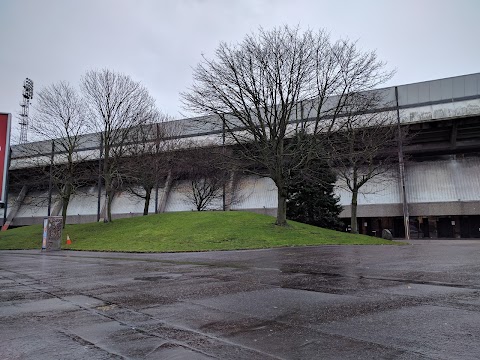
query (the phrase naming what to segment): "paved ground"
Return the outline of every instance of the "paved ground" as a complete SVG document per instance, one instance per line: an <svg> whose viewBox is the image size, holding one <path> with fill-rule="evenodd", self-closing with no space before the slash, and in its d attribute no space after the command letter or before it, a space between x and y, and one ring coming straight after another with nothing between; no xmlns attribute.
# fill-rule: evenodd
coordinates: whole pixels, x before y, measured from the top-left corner
<svg viewBox="0 0 480 360"><path fill-rule="evenodd" d="M409 246L329 246L250 251L171 254L131 254L76 252L65 251L47 254L36 251L0 251L0 359L350 359L480 359L480 241L418 241Z"/></svg>

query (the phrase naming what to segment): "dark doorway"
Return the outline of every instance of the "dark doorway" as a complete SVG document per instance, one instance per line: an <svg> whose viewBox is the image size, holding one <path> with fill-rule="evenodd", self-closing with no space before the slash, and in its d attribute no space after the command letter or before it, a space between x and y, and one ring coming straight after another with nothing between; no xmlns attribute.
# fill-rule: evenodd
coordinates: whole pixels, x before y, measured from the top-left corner
<svg viewBox="0 0 480 360"><path fill-rule="evenodd" d="M379 217L376 221L376 229L375 227L376 232L376 236L378 237L382 237L383 228L382 224L382 221Z"/></svg>
<svg viewBox="0 0 480 360"><path fill-rule="evenodd" d="M480 238L480 216L476 215L472 216L463 216L461 219L461 224L460 222L461 230L461 237L464 238Z"/></svg>
<svg viewBox="0 0 480 360"><path fill-rule="evenodd" d="M395 218L394 219L393 236L397 238L404 238L405 236L405 232L404 221L403 217L397 217Z"/></svg>
<svg viewBox="0 0 480 360"><path fill-rule="evenodd" d="M443 217L439 218L438 217L437 224L438 237L441 238L453 238L454 236L454 225L452 225L453 218Z"/></svg>
<svg viewBox="0 0 480 360"><path fill-rule="evenodd" d="M430 237L429 224L428 219L429 218L425 217L423 219L422 217L422 222L420 226L420 228L423 233L423 237L425 238L429 238Z"/></svg>
<svg viewBox="0 0 480 360"><path fill-rule="evenodd" d="M413 239L419 239L423 238L423 233L420 229L420 223L418 219L416 218L411 217L409 220L410 232L410 238Z"/></svg>

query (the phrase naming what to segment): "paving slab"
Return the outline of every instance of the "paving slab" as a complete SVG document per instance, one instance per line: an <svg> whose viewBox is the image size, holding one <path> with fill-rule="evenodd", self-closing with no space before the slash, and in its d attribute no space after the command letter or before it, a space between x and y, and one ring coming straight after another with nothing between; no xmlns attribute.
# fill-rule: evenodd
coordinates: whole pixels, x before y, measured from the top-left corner
<svg viewBox="0 0 480 360"><path fill-rule="evenodd" d="M0 251L0 359L246 359L479 359L480 352L480 241L452 241L414 241L408 246L330 246L193 253L159 254L108 253L63 251L48 254L37 251Z"/></svg>
<svg viewBox="0 0 480 360"><path fill-rule="evenodd" d="M399 349L410 350L415 349L419 353L438 359L478 359L478 343L480 339L480 313L437 306L427 306L410 307L342 320L327 324L322 324L318 328L329 333L345 336L362 341L374 342L387 347L394 346Z"/></svg>

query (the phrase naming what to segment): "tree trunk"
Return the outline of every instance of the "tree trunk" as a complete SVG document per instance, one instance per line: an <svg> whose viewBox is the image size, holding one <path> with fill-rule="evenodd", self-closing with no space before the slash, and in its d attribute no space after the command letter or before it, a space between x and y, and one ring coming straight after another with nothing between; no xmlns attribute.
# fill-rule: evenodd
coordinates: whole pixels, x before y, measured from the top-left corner
<svg viewBox="0 0 480 360"><path fill-rule="evenodd" d="M106 201L106 214L103 222L112 222L111 210L111 206L113 198L112 181L111 169L111 165L109 159L109 151L110 147L106 143L105 145L104 168L103 167L105 183Z"/></svg>
<svg viewBox="0 0 480 360"><path fill-rule="evenodd" d="M62 200L62 212L63 224L63 228L65 228L66 222L67 212L69 201L70 200L65 198L63 199Z"/></svg>
<svg viewBox="0 0 480 360"><path fill-rule="evenodd" d="M284 190L282 189L278 189L278 200L277 215L276 222L275 224L279 226L287 226L286 213L286 207L287 209L286 203L287 197Z"/></svg>
<svg viewBox="0 0 480 360"><path fill-rule="evenodd" d="M146 215L148 215L149 211L149 207L151 196L151 190L153 189L149 188L151 189L146 189L145 200L143 213L144 217Z"/></svg>
<svg viewBox="0 0 480 360"><path fill-rule="evenodd" d="M107 206L106 208L107 212L106 217L107 221L105 222L111 222L112 220L112 210L111 208L113 200L113 189L112 191L111 189L106 192L107 196Z"/></svg>
<svg viewBox="0 0 480 360"><path fill-rule="evenodd" d="M286 204L287 196L288 194L286 190L284 174L283 170L284 152L284 144L283 139L280 139L277 146L276 155L276 166L274 174L275 176L274 180L278 190L278 200L277 211L276 226L287 226L286 213L287 208Z"/></svg>
<svg viewBox="0 0 480 360"><path fill-rule="evenodd" d="M351 232L357 234L358 234L357 214L357 203L358 193L358 189L354 189L352 192L351 211Z"/></svg>
<svg viewBox="0 0 480 360"><path fill-rule="evenodd" d="M158 210L159 192L159 182L157 178L155 188L155 211L154 209L155 214L158 214ZM158 175L157 176L158 178Z"/></svg>
<svg viewBox="0 0 480 360"><path fill-rule="evenodd" d="M65 228L66 222L67 211L72 192L73 187L71 183L70 183L66 185L63 192L62 203L62 212L63 224L63 228Z"/></svg>

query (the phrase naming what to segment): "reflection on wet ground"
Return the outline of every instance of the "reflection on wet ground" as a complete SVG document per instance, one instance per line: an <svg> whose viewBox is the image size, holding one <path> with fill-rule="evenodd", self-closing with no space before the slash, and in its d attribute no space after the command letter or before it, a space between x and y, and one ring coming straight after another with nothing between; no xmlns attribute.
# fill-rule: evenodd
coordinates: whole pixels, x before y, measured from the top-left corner
<svg viewBox="0 0 480 360"><path fill-rule="evenodd" d="M332 359L476 359L480 357L480 241L418 241L409 246L328 246L246 251L169 254L129 254L80 252L0 251L0 359Z"/></svg>

